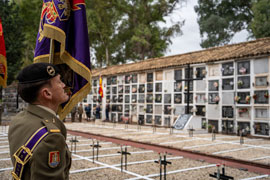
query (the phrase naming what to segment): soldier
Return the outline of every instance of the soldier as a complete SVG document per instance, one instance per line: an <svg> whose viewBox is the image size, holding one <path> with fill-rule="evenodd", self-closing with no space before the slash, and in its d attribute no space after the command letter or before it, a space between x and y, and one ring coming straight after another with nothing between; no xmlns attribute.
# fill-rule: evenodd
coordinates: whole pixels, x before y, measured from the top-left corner
<svg viewBox="0 0 270 180"><path fill-rule="evenodd" d="M19 74L17 78L19 82L18 85L18 92L22 99L29 103L28 107L13 118L10 124L8 136L12 163L14 167L12 173L13 179L37 179L41 180L54 179L60 180L69 179L69 171L71 164L71 155L66 143L66 129L64 125L57 117L56 113L58 109L59 105L67 101L69 97L64 90L65 84L61 81L59 72L56 66L46 63L35 63L24 68Z"/></svg>
<svg viewBox="0 0 270 180"><path fill-rule="evenodd" d="M83 110L82 104L81 103L79 107L78 107L79 121L80 122L82 122L82 118Z"/></svg>
<svg viewBox="0 0 270 180"><path fill-rule="evenodd" d="M74 106L71 111L71 121L74 122L75 122L75 119L77 111L77 108L78 107Z"/></svg>

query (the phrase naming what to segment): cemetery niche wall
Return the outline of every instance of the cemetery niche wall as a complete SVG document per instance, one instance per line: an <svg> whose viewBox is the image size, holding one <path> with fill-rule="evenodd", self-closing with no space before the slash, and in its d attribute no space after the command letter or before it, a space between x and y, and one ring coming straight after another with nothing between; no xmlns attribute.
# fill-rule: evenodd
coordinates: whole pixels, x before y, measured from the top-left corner
<svg viewBox="0 0 270 180"><path fill-rule="evenodd" d="M102 106L103 117L105 117L105 106L107 102L111 105L110 120L122 123L123 116L129 117L131 123L138 124L164 126L171 126L179 116L185 114L188 102L190 106L190 114L197 117L201 120L202 128L208 129L209 127L214 128L216 132L227 133L239 133L239 131L258 136L269 136L270 114L269 96L270 90L269 82L270 74L269 70L270 44L270 37L253 41L213 48L195 52L166 57L155 58L128 64L119 65L93 70L93 85L91 95L94 98L89 98L93 107L100 103ZM99 76L103 77L103 86L105 98L101 99L98 94L99 83ZM187 65L191 66L189 78L198 78L198 80L189 82L182 80L188 77ZM190 93L188 100L187 92L188 84Z"/></svg>

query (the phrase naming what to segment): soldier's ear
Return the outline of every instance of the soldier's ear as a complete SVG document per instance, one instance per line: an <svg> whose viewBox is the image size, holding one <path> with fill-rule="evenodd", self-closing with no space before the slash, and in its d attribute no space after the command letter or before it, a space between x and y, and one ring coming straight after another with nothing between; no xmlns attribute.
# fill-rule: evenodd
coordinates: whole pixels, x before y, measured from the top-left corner
<svg viewBox="0 0 270 180"><path fill-rule="evenodd" d="M48 99L52 99L52 93L51 92L48 88L44 88L41 90L41 94L43 98Z"/></svg>

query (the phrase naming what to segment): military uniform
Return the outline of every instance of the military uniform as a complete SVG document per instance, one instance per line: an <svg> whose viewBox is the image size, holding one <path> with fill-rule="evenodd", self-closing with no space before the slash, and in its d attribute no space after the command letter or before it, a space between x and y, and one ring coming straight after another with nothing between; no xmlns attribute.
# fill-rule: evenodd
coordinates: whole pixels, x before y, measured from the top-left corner
<svg viewBox="0 0 270 180"><path fill-rule="evenodd" d="M10 153L13 165L15 164L16 160L13 155L15 154L18 149L22 147L37 130L43 127L47 132L46 136L42 139L33 151L30 159L24 166L22 173L22 179L26 179L51 180L55 179L56 180L69 179L69 171L71 164L71 155L66 143L66 129L64 125L56 116L54 112L50 112L50 110L38 105L32 105L30 104L27 109L20 113L15 116L12 120L9 128L8 139L9 139Z"/></svg>

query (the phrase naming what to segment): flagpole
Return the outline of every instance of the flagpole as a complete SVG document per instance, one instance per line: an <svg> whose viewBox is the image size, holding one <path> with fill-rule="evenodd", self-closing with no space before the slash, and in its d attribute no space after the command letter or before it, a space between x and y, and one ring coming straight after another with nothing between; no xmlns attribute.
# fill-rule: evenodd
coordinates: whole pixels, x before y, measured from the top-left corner
<svg viewBox="0 0 270 180"><path fill-rule="evenodd" d="M50 39L50 52L49 59L49 63L53 64L54 56L54 50L55 48L54 43L54 39Z"/></svg>

